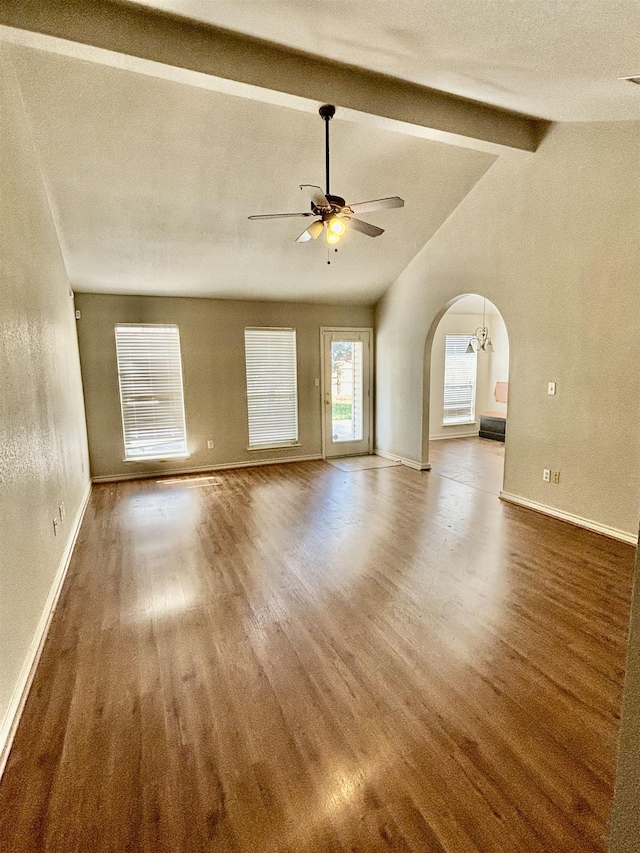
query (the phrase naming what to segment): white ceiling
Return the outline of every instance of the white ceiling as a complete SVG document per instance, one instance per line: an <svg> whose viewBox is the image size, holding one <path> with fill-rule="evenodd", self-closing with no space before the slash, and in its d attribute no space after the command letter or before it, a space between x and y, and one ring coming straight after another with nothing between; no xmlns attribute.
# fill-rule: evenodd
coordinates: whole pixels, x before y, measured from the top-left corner
<svg viewBox="0 0 640 853"><path fill-rule="evenodd" d="M512 110L558 121L598 121L640 119L640 87L616 78L640 73L640 3L636 0L392 0L324 0L223 0L141 0L143 4L380 72Z"/></svg>
<svg viewBox="0 0 640 853"><path fill-rule="evenodd" d="M358 233L347 234L328 267L326 242L294 244L311 219L248 221L248 214L308 210L309 200L298 188L301 183L324 184L324 127L318 115L237 97L30 48L10 46L32 125L72 287L77 291L374 303L397 277L495 159L490 155L340 120L338 113L332 124L332 190L352 202L398 194L406 200L406 207L361 217L388 230L375 240Z"/></svg>

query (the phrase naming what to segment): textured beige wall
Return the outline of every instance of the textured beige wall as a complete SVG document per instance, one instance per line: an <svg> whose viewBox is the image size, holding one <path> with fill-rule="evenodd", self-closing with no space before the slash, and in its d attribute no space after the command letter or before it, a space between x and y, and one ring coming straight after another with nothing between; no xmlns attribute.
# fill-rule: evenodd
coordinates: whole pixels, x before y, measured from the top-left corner
<svg viewBox="0 0 640 853"><path fill-rule="evenodd" d="M216 300L209 299L78 294L75 303L82 313L78 328L85 395L92 475L96 477L163 472L231 463L321 454L321 390L313 381L320 376L320 326L372 326L374 309L365 307ZM124 457L115 348L114 325L120 323L175 323L180 328L189 459L160 462L122 462ZM297 333L299 419L299 446L258 452L247 450L248 440L244 346L245 326L295 326ZM214 449L207 450L208 439L214 440Z"/></svg>
<svg viewBox="0 0 640 853"><path fill-rule="evenodd" d="M477 434L480 426L480 415L486 411L506 411L506 406L495 401L493 393L497 379L508 380L509 358L508 340L503 319L496 314L485 317L495 349L494 353L479 353L477 359L476 397L475 404L475 423L467 425L442 425L446 335L471 334L482 324L482 314L446 313L440 320L435 333L431 350L429 426L429 435L431 439Z"/></svg>
<svg viewBox="0 0 640 853"><path fill-rule="evenodd" d="M423 463L428 453L428 393L423 393L425 341L435 317L454 296L471 292L486 296L501 312L509 332L510 350L509 426L506 451L505 491L634 534L640 512L640 248L638 240L640 184L640 122L606 124L574 124L554 126L536 154L524 160L499 159L393 285L377 307L377 447ZM541 475L544 467L562 471L559 485L544 484ZM557 381L557 396L547 396L547 381Z"/></svg>
<svg viewBox="0 0 640 853"><path fill-rule="evenodd" d="M9 723L7 712L12 704L48 596L88 482L88 464L79 361L72 299L21 96L10 64L5 55L0 56L0 219L1 237L0 270L0 496L3 523L0 527L0 725ZM55 537L52 522L62 500L66 506L66 517Z"/></svg>
<svg viewBox="0 0 640 853"><path fill-rule="evenodd" d="M623 703L616 786L610 838L610 853L637 853L640 848L640 548L636 554L635 587L630 629L625 688Z"/></svg>
<svg viewBox="0 0 640 853"><path fill-rule="evenodd" d="M495 352L489 356L489 401L486 408L495 411L506 412L508 407L506 403L500 403L495 400L494 393L496 382L509 380L509 341L507 329L501 316L490 317L489 327Z"/></svg>

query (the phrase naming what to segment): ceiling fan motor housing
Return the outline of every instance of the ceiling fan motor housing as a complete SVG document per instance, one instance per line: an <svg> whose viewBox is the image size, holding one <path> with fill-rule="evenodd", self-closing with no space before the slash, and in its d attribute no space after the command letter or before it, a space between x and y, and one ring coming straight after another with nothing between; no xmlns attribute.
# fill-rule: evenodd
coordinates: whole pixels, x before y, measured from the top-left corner
<svg viewBox="0 0 640 853"><path fill-rule="evenodd" d="M345 199L336 195L326 194L325 197L332 207L332 211L327 211L326 209L318 208L316 204L312 200L311 207L312 211L315 215L322 216L333 215L334 212L341 211L346 205Z"/></svg>

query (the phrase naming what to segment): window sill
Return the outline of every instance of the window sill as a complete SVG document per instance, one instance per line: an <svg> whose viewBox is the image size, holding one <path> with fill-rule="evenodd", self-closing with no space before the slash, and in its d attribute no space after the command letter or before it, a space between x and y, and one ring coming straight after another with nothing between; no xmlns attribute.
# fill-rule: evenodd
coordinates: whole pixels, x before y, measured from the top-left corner
<svg viewBox="0 0 640 853"><path fill-rule="evenodd" d="M277 450L282 449L299 447L301 446L300 442L296 442L290 443L273 444L254 446L248 446L246 451L252 452L256 452L270 450Z"/></svg>
<svg viewBox="0 0 640 853"><path fill-rule="evenodd" d="M474 425L478 422L475 420L469 420L471 421L453 422L443 422L442 425L444 427L449 427L469 425Z"/></svg>
<svg viewBox="0 0 640 853"><path fill-rule="evenodd" d="M169 461L176 459L186 459L190 458L191 454L178 454L174 455L169 455L153 456L130 458L123 459L123 463L134 463L156 461L156 462Z"/></svg>

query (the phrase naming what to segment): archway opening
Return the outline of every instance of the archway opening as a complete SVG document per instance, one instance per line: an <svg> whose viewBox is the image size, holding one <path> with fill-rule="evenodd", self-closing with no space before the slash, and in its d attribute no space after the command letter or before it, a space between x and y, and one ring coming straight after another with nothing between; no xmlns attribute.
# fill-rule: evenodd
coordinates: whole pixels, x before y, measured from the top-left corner
<svg viewBox="0 0 640 853"><path fill-rule="evenodd" d="M504 319L495 305L478 294L467 294L450 301L436 319L429 336L431 340L429 366L428 411L429 460L434 473L498 495L503 485L507 415L508 411L509 339Z"/></svg>

